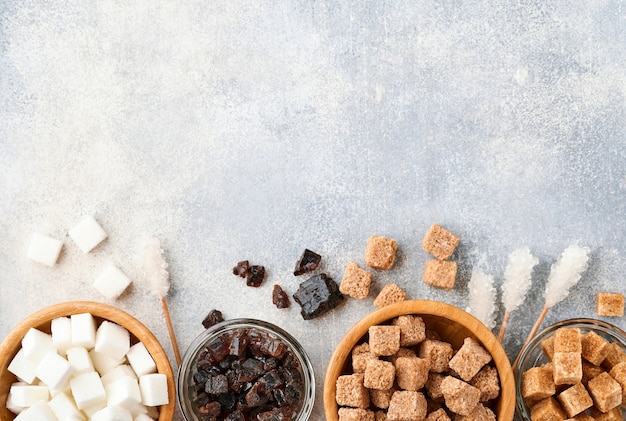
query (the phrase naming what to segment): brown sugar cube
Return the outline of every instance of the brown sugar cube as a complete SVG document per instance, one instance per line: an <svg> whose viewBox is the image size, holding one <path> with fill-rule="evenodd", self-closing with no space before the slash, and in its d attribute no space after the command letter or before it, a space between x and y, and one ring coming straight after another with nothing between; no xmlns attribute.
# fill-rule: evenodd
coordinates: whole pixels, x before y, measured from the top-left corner
<svg viewBox="0 0 626 421"><path fill-rule="evenodd" d="M371 389L369 390L370 398L370 403L377 408L384 409L388 408L393 392L397 389L391 388L386 390Z"/></svg>
<svg viewBox="0 0 626 421"><path fill-rule="evenodd" d="M613 342L609 344L608 349L607 355L601 364L605 369L610 370L618 363L626 361L626 354L618 343Z"/></svg>
<svg viewBox="0 0 626 421"><path fill-rule="evenodd" d="M583 373L581 383L586 387L589 380L606 371L602 367L594 365L583 359L582 364L582 371Z"/></svg>
<svg viewBox="0 0 626 421"><path fill-rule="evenodd" d="M433 224L426 233L422 243L422 248L427 252L431 254L440 260L445 260L450 257L459 243L459 237L446 229L437 224Z"/></svg>
<svg viewBox="0 0 626 421"><path fill-rule="evenodd" d="M428 285L449 291L454 287L457 271L457 264L453 261L429 260L425 262L425 268L423 274L423 282Z"/></svg>
<svg viewBox="0 0 626 421"><path fill-rule="evenodd" d="M484 365L491 361L492 357L476 340L470 337L467 337L458 352L450 359L449 366L455 372L465 381L470 381L480 370Z"/></svg>
<svg viewBox="0 0 626 421"><path fill-rule="evenodd" d="M596 314L600 316L619 317L624 317L624 295L619 293L597 293L596 298Z"/></svg>
<svg viewBox="0 0 626 421"><path fill-rule="evenodd" d="M387 415L386 411L376 411L375 414L375 421L388 421Z"/></svg>
<svg viewBox="0 0 626 421"><path fill-rule="evenodd" d="M414 350L410 348L401 347L395 354L389 357L389 361L390 361L395 364L396 359L400 357L415 357L417 356Z"/></svg>
<svg viewBox="0 0 626 421"><path fill-rule="evenodd" d="M372 278L372 273L359 267L355 262L348 262L341 282L339 288L340 292L342 293L358 299L365 299L369 295L369 291Z"/></svg>
<svg viewBox="0 0 626 421"><path fill-rule="evenodd" d="M429 374L428 379L425 385L426 392L431 399L436 400L443 397L443 393L441 390L441 384L443 380L446 376L441 374L437 373L431 371Z"/></svg>
<svg viewBox="0 0 626 421"><path fill-rule="evenodd" d="M622 403L622 389L620 385L610 374L605 372L590 380L589 380L587 388L594 402L596 408L605 413L618 406Z"/></svg>
<svg viewBox="0 0 626 421"><path fill-rule="evenodd" d="M617 364L611 369L609 373L620 385L622 389L622 404L626 404L626 361L621 363Z"/></svg>
<svg viewBox="0 0 626 421"><path fill-rule="evenodd" d="M553 370L545 367L533 367L522 373L522 382L521 389L522 397L535 400L541 400L555 394L556 392L556 388L553 377Z"/></svg>
<svg viewBox="0 0 626 421"><path fill-rule="evenodd" d="M553 362L553 373L554 381L557 386L562 385L573 385L582 381L582 361L581 354L576 352L555 352Z"/></svg>
<svg viewBox="0 0 626 421"><path fill-rule="evenodd" d="M396 378L398 387L405 390L415 391L421 389L426 383L428 379L430 363L429 360L416 357L400 357L395 360Z"/></svg>
<svg viewBox="0 0 626 421"><path fill-rule="evenodd" d="M549 397L542 400L536 404L532 406L531 411L531 421L560 421L564 420L568 417L565 412L555 399L553 397Z"/></svg>
<svg viewBox="0 0 626 421"><path fill-rule="evenodd" d="M352 364L353 372L358 373L364 373L366 368L367 362L373 359L377 359L377 356L370 352L370 348L368 343L363 343L354 347L352 351Z"/></svg>
<svg viewBox="0 0 626 421"><path fill-rule="evenodd" d="M423 341L426 336L425 323L421 317L414 315L402 315L393 320L392 324L399 326L401 331L400 342L400 346L411 346L416 345Z"/></svg>
<svg viewBox="0 0 626 421"><path fill-rule="evenodd" d="M479 402L480 396L480 390L461 380L451 376L446 376L442 381L441 386L441 390L443 394L446 406L453 412L460 415L469 415Z"/></svg>
<svg viewBox="0 0 626 421"><path fill-rule="evenodd" d="M365 261L368 266L372 268L387 270L391 268L395 260L395 256L397 249L397 244L395 240L384 237L372 235L368 240L365 252Z"/></svg>
<svg viewBox="0 0 626 421"><path fill-rule="evenodd" d="M558 400L570 418L584 411L594 405L591 397L581 382L560 393L557 397Z"/></svg>
<svg viewBox="0 0 626 421"><path fill-rule="evenodd" d="M453 421L496 421L496 417L493 411L487 407L486 407L480 403L475 406L475 407L469 415L465 416L461 415L457 415Z"/></svg>
<svg viewBox="0 0 626 421"><path fill-rule="evenodd" d="M593 331L590 331L582 335L581 340L581 354L584 359L594 365L599 366L606 357L609 351L609 342Z"/></svg>
<svg viewBox="0 0 626 421"><path fill-rule="evenodd" d="M594 421L594 418L589 415L585 413L581 413L571 418L569 418L565 421Z"/></svg>
<svg viewBox="0 0 626 421"><path fill-rule="evenodd" d="M451 344L435 339L425 339L420 345L418 352L418 357L430 360L430 370L439 373L446 371L453 354L453 349Z"/></svg>
<svg viewBox="0 0 626 421"><path fill-rule="evenodd" d="M347 408L343 407L338 410L339 421L376 421L375 418L374 412L370 410L359 408Z"/></svg>
<svg viewBox="0 0 626 421"><path fill-rule="evenodd" d="M439 409L429 413L426 418L425 421L451 421L451 419L443 408L439 408Z"/></svg>
<svg viewBox="0 0 626 421"><path fill-rule="evenodd" d="M426 399L421 392L413 391L397 391L393 393L387 413L387 417L389 421L404 421L421 420L426 417L427 407Z"/></svg>
<svg viewBox="0 0 626 421"><path fill-rule="evenodd" d="M395 284L391 283L387 283L381 290L375 299L373 303L376 307L380 308L399 302L405 301L407 298L407 294L399 287Z"/></svg>
<svg viewBox="0 0 626 421"><path fill-rule="evenodd" d="M471 385L479 389L481 393L480 397L480 401L483 402L494 399L500 395L500 385L497 370L493 367L488 365L485 366L474 376L470 382Z"/></svg>
<svg viewBox="0 0 626 421"><path fill-rule="evenodd" d="M384 325L378 325L376 326L370 326L368 331L369 333L369 338L370 352L378 356L390 356L397 352L400 348L400 329L398 326Z"/></svg>
<svg viewBox="0 0 626 421"><path fill-rule="evenodd" d="M554 338L554 352L571 352L582 353L581 334L579 329L575 328L560 328L555 331Z"/></svg>
<svg viewBox="0 0 626 421"><path fill-rule="evenodd" d="M554 345L555 337L551 336L546 339L544 339L541 343L541 347L544 354L550 361L553 359L554 351Z"/></svg>
<svg viewBox="0 0 626 421"><path fill-rule="evenodd" d="M364 373L364 386L371 389L375 389L384 390L389 389L393 386L396 373L396 369L391 362L376 359L367 361L366 369Z"/></svg>
<svg viewBox="0 0 626 421"><path fill-rule="evenodd" d="M361 373L355 373L350 375L342 375L338 377L336 384L336 400L338 405L361 408L369 408L369 393L363 382L365 376Z"/></svg>
<svg viewBox="0 0 626 421"><path fill-rule="evenodd" d="M621 408L617 407L605 413L603 413L595 408L592 408L591 411L592 419L596 421L623 421Z"/></svg>

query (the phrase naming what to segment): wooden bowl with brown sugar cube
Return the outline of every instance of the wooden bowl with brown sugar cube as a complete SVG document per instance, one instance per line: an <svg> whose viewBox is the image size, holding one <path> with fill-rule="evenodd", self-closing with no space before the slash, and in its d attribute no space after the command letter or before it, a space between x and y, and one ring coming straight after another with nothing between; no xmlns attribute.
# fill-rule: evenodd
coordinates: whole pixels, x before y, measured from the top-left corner
<svg viewBox="0 0 626 421"><path fill-rule="evenodd" d="M327 421L344 420L376 419L376 412L385 412L387 419L423 419L430 413L445 414L453 420L456 414L474 419L496 419L500 421L510 421L514 418L516 392L512 369L506 353L491 331L475 317L457 307L440 302L424 300L409 300L386 306L371 313L355 324L346 334L335 349L327 368L324 386L324 408Z"/></svg>

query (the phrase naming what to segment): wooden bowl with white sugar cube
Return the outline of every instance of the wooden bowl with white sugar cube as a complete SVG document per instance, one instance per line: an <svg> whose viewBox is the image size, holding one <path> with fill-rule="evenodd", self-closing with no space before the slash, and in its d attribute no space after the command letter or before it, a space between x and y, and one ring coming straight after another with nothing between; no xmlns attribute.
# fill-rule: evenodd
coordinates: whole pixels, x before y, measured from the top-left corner
<svg viewBox="0 0 626 421"><path fill-rule="evenodd" d="M21 418L43 421L61 419L87 420L96 414L103 419L119 419L171 421L174 415L175 401L175 385L172 369L167 356L156 337L138 320L122 310L102 303L79 301L56 304L33 313L17 325L0 345L0 420L14 420L21 411Z"/></svg>

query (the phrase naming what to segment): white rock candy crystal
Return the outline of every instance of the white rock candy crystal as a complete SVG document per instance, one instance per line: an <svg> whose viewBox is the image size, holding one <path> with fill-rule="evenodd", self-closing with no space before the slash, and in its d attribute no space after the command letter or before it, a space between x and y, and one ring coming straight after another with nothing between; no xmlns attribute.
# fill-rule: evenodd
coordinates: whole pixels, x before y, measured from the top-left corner
<svg viewBox="0 0 626 421"><path fill-rule="evenodd" d="M141 259L141 265L142 275L149 283L152 293L159 298L165 298L170 288L168 266L163 255L164 252L158 240L153 237L144 241Z"/></svg>
<svg viewBox="0 0 626 421"><path fill-rule="evenodd" d="M508 255L508 262L504 274L504 280L502 284L502 302L506 312L513 312L518 306L522 304L531 285L531 276L533 268L538 264L539 260L531 254L528 247L515 250Z"/></svg>
<svg viewBox="0 0 626 421"><path fill-rule="evenodd" d="M469 292L469 304L466 310L486 325L489 329L493 329L495 325L496 301L496 290L493 285L493 276L486 274L479 269L473 269L471 277L468 284Z"/></svg>
<svg viewBox="0 0 626 421"><path fill-rule="evenodd" d="M572 245L565 249L556 262L552 265L544 294L545 302L545 307L552 307L567 296L571 287L577 284L581 277L583 272L587 269L589 248Z"/></svg>

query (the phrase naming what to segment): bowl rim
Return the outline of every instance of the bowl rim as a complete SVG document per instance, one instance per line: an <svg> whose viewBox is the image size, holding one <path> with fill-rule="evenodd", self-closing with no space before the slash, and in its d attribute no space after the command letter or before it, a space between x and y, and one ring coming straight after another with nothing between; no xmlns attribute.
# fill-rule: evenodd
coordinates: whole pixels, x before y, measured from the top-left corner
<svg viewBox="0 0 626 421"><path fill-rule="evenodd" d="M382 323L402 315L412 314L439 317L450 319L462 320L466 329L471 331L490 352L499 376L501 387L501 395L505 390L512 399L500 399L500 421L512 421L515 413L515 384L511 364L504 349L491 330L475 317L467 312L453 305L433 300L406 300L383 307L366 315L351 327L337 345L329 361L324 380L323 399L325 415L328 421L336 421L338 417L338 406L336 402L336 380L341 373L344 364L352 349L364 335L370 326Z"/></svg>
<svg viewBox="0 0 626 421"><path fill-rule="evenodd" d="M169 421L173 420L176 398L174 376L168 357L160 343L152 332L141 322L133 316L121 309L108 304L89 301L65 301L42 308L30 314L16 325L9 333L0 344L0 376L4 377L9 375L14 376L6 369L21 346L21 340L31 327L37 327L48 324L55 318L69 316L73 314L90 313L96 318L105 319L116 323L124 327L136 338L144 344L155 361L157 368L157 372L166 375L168 392L170 398L169 403L159 407L159 414L158 421ZM8 392L0 381L0 410L5 411Z"/></svg>

